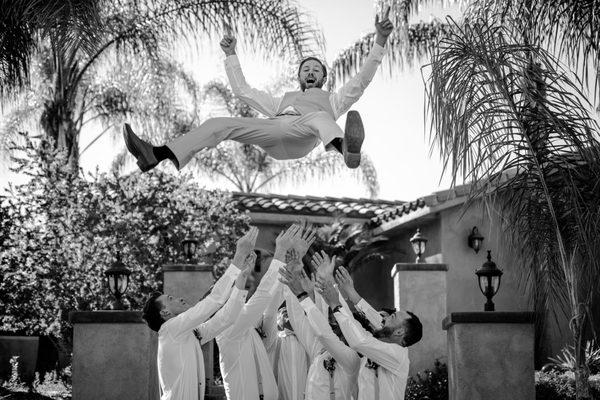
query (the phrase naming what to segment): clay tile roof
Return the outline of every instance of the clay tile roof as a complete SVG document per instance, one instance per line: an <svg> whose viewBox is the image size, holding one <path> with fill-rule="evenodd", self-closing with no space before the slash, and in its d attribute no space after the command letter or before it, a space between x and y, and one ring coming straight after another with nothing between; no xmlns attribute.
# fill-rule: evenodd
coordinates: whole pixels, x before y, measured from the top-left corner
<svg viewBox="0 0 600 400"><path fill-rule="evenodd" d="M337 214L341 214L347 218L352 218L371 219L383 214L396 212L396 209L404 203L403 201L394 201L382 200L324 197L307 196L266 194L256 193L246 193L234 192L232 195L240 208L251 212L278 213L306 215L331 216Z"/></svg>

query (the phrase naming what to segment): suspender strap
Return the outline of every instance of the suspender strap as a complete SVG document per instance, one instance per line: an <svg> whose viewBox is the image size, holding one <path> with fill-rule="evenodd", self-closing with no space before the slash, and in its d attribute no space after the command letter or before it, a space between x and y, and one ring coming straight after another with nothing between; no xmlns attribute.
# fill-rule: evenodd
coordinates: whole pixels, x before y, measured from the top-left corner
<svg viewBox="0 0 600 400"><path fill-rule="evenodd" d="M260 370L260 366L257 355L255 350L253 348L253 353L255 362L255 366L258 386L259 400L263 400L264 398L264 393L263 389L262 376Z"/></svg>
<svg viewBox="0 0 600 400"><path fill-rule="evenodd" d="M379 381L378 368L375 368L374 371L374 400L379 400L379 391L380 393Z"/></svg>
<svg viewBox="0 0 600 400"><path fill-rule="evenodd" d="M278 337L277 339L274 360L274 373L276 381L278 382L278 368L280 355L282 338Z"/></svg>

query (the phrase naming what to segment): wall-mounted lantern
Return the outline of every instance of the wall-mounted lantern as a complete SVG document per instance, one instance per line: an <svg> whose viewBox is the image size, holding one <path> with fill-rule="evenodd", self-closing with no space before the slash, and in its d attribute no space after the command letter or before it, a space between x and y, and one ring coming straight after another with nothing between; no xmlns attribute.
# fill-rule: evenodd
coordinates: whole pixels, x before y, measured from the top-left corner
<svg viewBox="0 0 600 400"><path fill-rule="evenodd" d="M417 229L416 233L410 240L410 242L416 255L417 255L416 262L419 263L425 262L421 258L424 253L426 249L426 244L428 240L426 237L421 234L420 229Z"/></svg>
<svg viewBox="0 0 600 400"><path fill-rule="evenodd" d="M481 247L484 238L479 232L477 227L475 226L468 237L468 246L474 250L476 254L478 253Z"/></svg>

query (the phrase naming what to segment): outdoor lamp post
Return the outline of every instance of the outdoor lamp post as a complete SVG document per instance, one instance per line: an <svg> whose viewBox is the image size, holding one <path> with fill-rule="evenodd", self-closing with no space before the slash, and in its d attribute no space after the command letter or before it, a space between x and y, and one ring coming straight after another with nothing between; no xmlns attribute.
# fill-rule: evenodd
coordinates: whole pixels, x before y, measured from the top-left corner
<svg viewBox="0 0 600 400"><path fill-rule="evenodd" d="M116 261L111 267L107 269L104 273L107 278L109 291L114 296L114 300L111 303L111 309L116 310L121 310L126 309L121 299L128 287L131 271L122 263L121 259L120 252L117 252Z"/></svg>
<svg viewBox="0 0 600 400"><path fill-rule="evenodd" d="M488 250L487 260L480 269L475 272L478 278L479 287L482 293L487 299L484 307L484 311L494 311L495 307L492 301L492 297L498 292L502 275L503 273L491 259L491 251Z"/></svg>
<svg viewBox="0 0 600 400"><path fill-rule="evenodd" d="M420 258L424 253L426 248L426 244L428 240L426 237L421 234L420 229L417 229L416 233L410 240L414 251L417 256L416 261L418 263L425 262Z"/></svg>
<svg viewBox="0 0 600 400"><path fill-rule="evenodd" d="M194 256L198 247L198 240L197 240L190 235L189 235L182 241L182 245L184 256L190 261Z"/></svg>
<svg viewBox="0 0 600 400"><path fill-rule="evenodd" d="M477 254L480 249L482 243L484 239L484 238L479 232L477 227L475 226L468 237L468 246L474 250L476 254Z"/></svg>

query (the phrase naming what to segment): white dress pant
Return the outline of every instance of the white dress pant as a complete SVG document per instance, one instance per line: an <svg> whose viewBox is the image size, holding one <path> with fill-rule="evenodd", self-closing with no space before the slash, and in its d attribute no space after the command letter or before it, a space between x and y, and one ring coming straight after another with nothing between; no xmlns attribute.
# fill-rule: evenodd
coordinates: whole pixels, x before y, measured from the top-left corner
<svg viewBox="0 0 600 400"><path fill-rule="evenodd" d="M205 148L214 147L224 140L233 140L241 143L260 146L272 157L279 160L296 159L303 157L312 151L321 140L326 146L335 138L344 138L344 132L327 112L319 111L297 116L285 115L267 119L251 118L237 118L229 117L208 119L203 124L169 143L167 145L177 158L179 169L183 168L195 154Z"/></svg>

